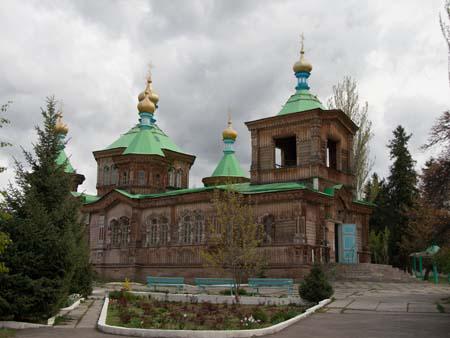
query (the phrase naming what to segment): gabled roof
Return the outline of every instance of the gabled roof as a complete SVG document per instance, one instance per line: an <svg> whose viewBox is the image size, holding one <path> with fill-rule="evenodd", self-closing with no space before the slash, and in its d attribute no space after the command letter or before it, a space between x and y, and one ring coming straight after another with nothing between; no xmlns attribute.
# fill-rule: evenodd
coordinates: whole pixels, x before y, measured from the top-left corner
<svg viewBox="0 0 450 338"><path fill-rule="evenodd" d="M299 112L306 111L319 108L321 109L325 109L323 105L315 95L311 94L309 90L305 89L301 89L296 91L296 93L292 95L284 105L278 114L278 115L282 115Z"/></svg>
<svg viewBox="0 0 450 338"><path fill-rule="evenodd" d="M234 152L225 152L222 158L218 164L216 168L212 174L212 177L247 177L247 176L241 167L237 158Z"/></svg>

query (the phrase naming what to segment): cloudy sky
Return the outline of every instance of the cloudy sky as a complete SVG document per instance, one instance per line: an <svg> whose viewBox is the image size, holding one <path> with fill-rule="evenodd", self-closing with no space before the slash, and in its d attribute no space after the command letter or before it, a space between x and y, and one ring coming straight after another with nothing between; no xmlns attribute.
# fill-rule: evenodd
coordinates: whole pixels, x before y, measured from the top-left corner
<svg viewBox="0 0 450 338"><path fill-rule="evenodd" d="M35 137L34 126L41 122L40 107L45 106L45 97L51 95L62 101L65 120L70 127L67 151L75 168L87 178L81 189L95 193L96 164L91 151L102 149L137 122L137 95L144 87L148 63L153 63L154 90L161 96L156 117L160 126L184 151L198 156L191 172L191 186L201 186L201 178L210 175L221 155L222 147L220 134L226 124L227 108L231 107L235 128L240 132L236 147L243 167L248 170L250 161L250 137L243 122L275 115L294 90L295 82L291 67L298 57L300 33L304 31L307 57L314 67L310 82L311 89L325 104L334 84L348 74L358 81L361 99L369 102L369 111L375 134L371 147L375 163L374 170L384 176L388 173L389 159L385 146L395 126L401 124L413 135L410 146L419 168L430 154L421 152L418 147L425 142L428 130L437 116L450 106L446 45L440 32L438 17L443 8L443 0L365 1L255 1L201 1L89 1L13 1L1 0L0 5L0 103L14 101L6 115L11 121L10 125L0 130L0 139L11 141L15 146L0 150L0 164L11 168L0 176L0 188L13 178L12 157L21 158L20 147L30 149Z"/></svg>

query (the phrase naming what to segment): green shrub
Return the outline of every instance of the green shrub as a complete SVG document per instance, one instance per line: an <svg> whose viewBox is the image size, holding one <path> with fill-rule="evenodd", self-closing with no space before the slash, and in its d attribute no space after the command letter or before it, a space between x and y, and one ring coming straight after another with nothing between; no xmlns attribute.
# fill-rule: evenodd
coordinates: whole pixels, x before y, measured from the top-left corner
<svg viewBox="0 0 450 338"><path fill-rule="evenodd" d="M119 299L121 295L121 291L115 290L114 291L110 291L109 294L109 298L112 299Z"/></svg>
<svg viewBox="0 0 450 338"><path fill-rule="evenodd" d="M312 268L309 274L301 284L300 283L299 290L300 296L307 301L316 303L324 299L331 297L333 293L333 289L319 264L315 264Z"/></svg>
<svg viewBox="0 0 450 338"><path fill-rule="evenodd" d="M253 311L252 315L254 319L261 322L262 323L266 323L268 320L268 316L266 312L261 308L257 308Z"/></svg>
<svg viewBox="0 0 450 338"><path fill-rule="evenodd" d="M232 294L230 289L225 289L227 290L221 290L220 293L222 295L234 295L234 290L233 288L233 292ZM250 294L244 289L240 288L238 294L241 296L246 296Z"/></svg>
<svg viewBox="0 0 450 338"><path fill-rule="evenodd" d="M450 248L448 247L444 247L439 250L437 254L434 255L433 259L437 265L437 267L438 271L445 274L449 274L450 272Z"/></svg>
<svg viewBox="0 0 450 338"><path fill-rule="evenodd" d="M284 316L282 312L277 312L273 314L271 318L271 322L272 324L276 324L281 322L284 321Z"/></svg>

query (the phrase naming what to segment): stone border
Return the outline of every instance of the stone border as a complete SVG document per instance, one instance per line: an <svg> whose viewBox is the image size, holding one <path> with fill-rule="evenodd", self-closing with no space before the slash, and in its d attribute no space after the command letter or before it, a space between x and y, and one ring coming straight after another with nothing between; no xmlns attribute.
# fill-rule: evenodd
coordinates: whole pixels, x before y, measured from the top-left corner
<svg viewBox="0 0 450 338"><path fill-rule="evenodd" d="M63 308L60 309L60 313L62 311L70 311L74 309L80 305L81 301L82 301L86 300L82 297L79 299L71 305L67 307Z"/></svg>
<svg viewBox="0 0 450 338"><path fill-rule="evenodd" d="M272 334L278 332L295 323L309 316L332 301L328 299L323 300L316 305L308 309L303 313L286 321L277 324L269 327L257 329L245 330L174 330L152 329L127 328L123 327L107 325L106 322L107 313L109 302L108 296L106 296L97 325L98 329L103 332L118 335L141 337L154 337L177 338L208 338L212 337L219 338L230 338L234 337L238 338L260 336Z"/></svg>

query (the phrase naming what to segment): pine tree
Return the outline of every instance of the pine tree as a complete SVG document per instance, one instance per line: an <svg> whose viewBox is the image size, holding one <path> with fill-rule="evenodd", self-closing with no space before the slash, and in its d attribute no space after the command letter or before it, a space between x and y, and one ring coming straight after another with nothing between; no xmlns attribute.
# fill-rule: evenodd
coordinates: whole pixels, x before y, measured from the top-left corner
<svg viewBox="0 0 450 338"><path fill-rule="evenodd" d="M390 174L388 178L387 189L386 213L388 217L385 218L385 225L391 230L390 251L390 258L392 263L397 266L404 267L407 263L407 258L400 255L399 244L403 235L407 229L409 218L409 211L413 208L418 195L417 184L417 175L414 168L415 163L408 149L408 143L412 135L407 135L403 127L399 126L393 131L394 137L387 146L390 150L390 158L393 162L390 168Z"/></svg>
<svg viewBox="0 0 450 338"><path fill-rule="evenodd" d="M40 321L54 315L58 309L66 299L69 293L75 289L75 284L83 270L89 271L86 265L87 253L79 249L85 250L85 229L80 220L80 210L81 202L70 194L70 178L64 171L65 163L59 166L56 161L61 145L61 141L55 129L56 115L54 98L48 98L47 109L42 111L44 122L43 128L37 127L38 141L33 147L34 154L24 151L27 164L27 169L20 163L16 163L16 186L11 186L5 194L7 218L0 220L0 230L5 231L10 237L12 242L3 257L10 273L0 275L0 317L6 319L33 321Z"/></svg>
<svg viewBox="0 0 450 338"><path fill-rule="evenodd" d="M0 232L0 255L1 255L6 251L7 247L10 243L11 242L7 234L3 232ZM5 124L9 124L11 122L10 121L2 116L0 116L0 128L2 128ZM0 106L0 111L2 114L6 112L11 102L6 103ZM8 270L5 266L3 261L0 260L0 273L6 273ZM0 148L6 147L12 145L8 142L0 140ZM9 217L0 209L0 220L6 218L4 217ZM0 166L0 173L7 169L6 168Z"/></svg>
<svg viewBox="0 0 450 338"><path fill-rule="evenodd" d="M365 200L368 202L374 202L376 199L380 190L381 186L381 184L377 173L373 173L372 176L367 182L364 188L364 192Z"/></svg>

